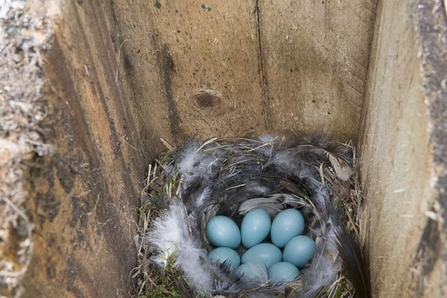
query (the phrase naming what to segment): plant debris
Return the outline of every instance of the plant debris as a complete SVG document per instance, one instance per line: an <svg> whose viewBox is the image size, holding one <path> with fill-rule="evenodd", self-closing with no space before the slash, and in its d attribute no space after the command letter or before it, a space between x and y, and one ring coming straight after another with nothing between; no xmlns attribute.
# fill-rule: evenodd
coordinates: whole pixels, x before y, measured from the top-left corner
<svg viewBox="0 0 447 298"><path fill-rule="evenodd" d="M0 249L0 296L14 297L19 296L22 290L19 284L30 262L33 248L31 233L34 226L23 207L27 198L26 185L28 168L25 162L32 160L36 156L41 156L53 153L53 148L42 139L39 124L47 115L43 90L44 83L43 74L43 58L42 53L49 50L53 34L52 18L54 13L51 8L50 1L29 1L11 0L2 2L0 13L0 182Z"/></svg>

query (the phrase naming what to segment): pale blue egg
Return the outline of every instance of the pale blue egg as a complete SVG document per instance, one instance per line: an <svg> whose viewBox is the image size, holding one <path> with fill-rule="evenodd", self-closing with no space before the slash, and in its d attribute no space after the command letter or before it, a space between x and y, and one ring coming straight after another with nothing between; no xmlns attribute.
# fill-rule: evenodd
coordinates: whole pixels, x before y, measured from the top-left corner
<svg viewBox="0 0 447 298"><path fill-rule="evenodd" d="M240 265L237 270L236 273L239 278L244 281L255 282L264 282L267 280L264 280L267 272L266 268L263 264L255 263L246 263Z"/></svg>
<svg viewBox="0 0 447 298"><path fill-rule="evenodd" d="M249 211L244 217L242 221L241 228L242 243L246 248L250 248L257 244L261 243L268 235L270 231L271 225L271 220L269 214L263 209L257 208Z"/></svg>
<svg viewBox="0 0 447 298"><path fill-rule="evenodd" d="M260 263L264 265L267 269L274 264L280 262L282 259L282 254L279 248L272 244L268 243L262 243L257 245L256 245L246 251L241 257L242 263Z"/></svg>
<svg viewBox="0 0 447 298"><path fill-rule="evenodd" d="M237 252L234 250L230 248L226 247L219 247L209 252L208 257L209 260L218 262L219 263L223 264L225 263L231 270L232 271L236 270L240 264L240 258Z"/></svg>
<svg viewBox="0 0 447 298"><path fill-rule="evenodd" d="M207 238L214 246L219 247L223 247L236 248L240 245L241 241L241 234L238 227L234 221L228 217L224 216L216 216L210 220L207 224L206 229L206 234Z"/></svg>
<svg viewBox="0 0 447 298"><path fill-rule="evenodd" d="M293 209L286 209L277 214L273 221L271 228L271 239L273 243L277 246L281 248L285 247L289 240L298 235L302 234L304 230L304 218L301 213L297 210Z"/></svg>
<svg viewBox="0 0 447 298"><path fill-rule="evenodd" d="M316 246L315 241L309 237L301 235L302 236L297 236L291 239L287 244L284 249L283 254L283 261L289 262L293 264L299 268L304 268L305 266L314 255L315 254Z"/></svg>
<svg viewBox="0 0 447 298"><path fill-rule="evenodd" d="M300 272L298 268L294 265L288 262L280 262L275 264L269 269L268 273L268 277L273 283L280 282L288 282L292 281L299 276Z"/></svg>

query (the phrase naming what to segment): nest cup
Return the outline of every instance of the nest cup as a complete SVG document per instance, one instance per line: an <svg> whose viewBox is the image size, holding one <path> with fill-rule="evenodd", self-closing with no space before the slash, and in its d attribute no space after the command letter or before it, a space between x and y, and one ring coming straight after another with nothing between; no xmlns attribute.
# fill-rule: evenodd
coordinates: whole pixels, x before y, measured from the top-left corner
<svg viewBox="0 0 447 298"><path fill-rule="evenodd" d="M339 256L357 254L361 258L360 251L355 240L349 236L345 229L346 223L341 220L344 201L350 200L351 186L349 179L353 171L353 153L350 147L333 142L325 134L308 137L287 139L273 136L262 137L257 140L247 139L213 139L205 142L189 141L181 148L169 153L163 166L166 184L177 187L172 197L162 196L153 196L154 192L148 191L154 203L165 204L161 209L167 210L157 217L147 235L147 240L154 247L152 260L163 271L167 266L170 258L174 259L174 265L180 269L190 287L200 295L219 294L256 294L273 295L291 290L306 298L329 294L345 261ZM253 208L263 208L273 218L282 210L291 208L299 210L305 218L306 226L304 234L316 241L316 254L297 279L289 283L274 283L269 280L265 271L257 282L243 280L230 271L226 265L209 261L205 256L214 248L205 236L207 221L218 215L227 216L240 226L243 216ZM364 268L357 268L350 272L364 274L365 280L358 290L365 291L368 286ZM240 255L246 250L241 245L237 250ZM350 243L347 250L343 243Z"/></svg>

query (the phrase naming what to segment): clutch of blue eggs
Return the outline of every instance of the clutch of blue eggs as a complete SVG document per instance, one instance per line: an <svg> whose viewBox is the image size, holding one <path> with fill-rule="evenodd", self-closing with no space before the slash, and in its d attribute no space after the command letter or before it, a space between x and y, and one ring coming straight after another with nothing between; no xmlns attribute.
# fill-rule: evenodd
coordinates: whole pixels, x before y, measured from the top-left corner
<svg viewBox="0 0 447 298"><path fill-rule="evenodd" d="M260 280L261 272L267 271L269 280L273 283L280 283L291 282L299 276L300 272L313 257L316 249L315 241L309 237L304 235L305 223L303 215L297 209L287 209L280 212L272 220L265 209L257 208L249 211L242 220L240 227L231 219L225 216L216 216L209 220L206 226L206 236L208 240L215 248L208 253L208 258L213 262L224 264L231 272L236 274L242 280L255 282ZM241 256L237 251L242 252Z"/></svg>

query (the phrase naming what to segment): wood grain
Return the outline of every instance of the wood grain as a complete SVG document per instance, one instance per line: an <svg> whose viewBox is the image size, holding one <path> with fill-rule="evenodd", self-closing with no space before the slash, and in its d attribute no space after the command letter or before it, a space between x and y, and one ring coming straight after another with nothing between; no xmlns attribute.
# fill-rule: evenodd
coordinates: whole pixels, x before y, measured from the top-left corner
<svg viewBox="0 0 447 298"><path fill-rule="evenodd" d="M260 25L263 68L268 90L267 96L271 113L270 126L275 129L293 129L300 132L328 130L336 138L342 140L356 140L369 58L369 50L373 32L376 6L374 1L355 0L357 1L259 1Z"/></svg>
<svg viewBox="0 0 447 298"><path fill-rule="evenodd" d="M162 136L179 143L184 134L200 138L219 136L241 136L249 134L259 134L266 131L266 120L263 114L263 108L257 51L258 45L254 9L255 1L217 1L197 1L157 1L158 5L144 1L136 1L131 5L122 0L114 3L115 11L120 11L118 24L121 24L121 40L127 40L123 47L123 53L133 70L126 73L135 85L134 91L138 101L147 112L149 126L160 126L152 122L161 116L157 113L150 110L161 102L169 108L168 114L171 136Z"/></svg>
<svg viewBox="0 0 447 298"><path fill-rule="evenodd" d="M366 199L370 227L367 244L370 259L373 297L394 297L396 292L403 297L438 297L423 294L428 276L425 271L418 269L428 260L417 252L427 220L426 212L430 210L434 198L431 186L432 176L429 125L430 121L422 87L423 77L420 71L420 63L411 10L411 3L404 1L383 1L379 6L379 16L376 26L363 111L360 141L360 168L362 175L362 183ZM425 259L419 265L416 259ZM434 240L431 245L436 246Z"/></svg>

